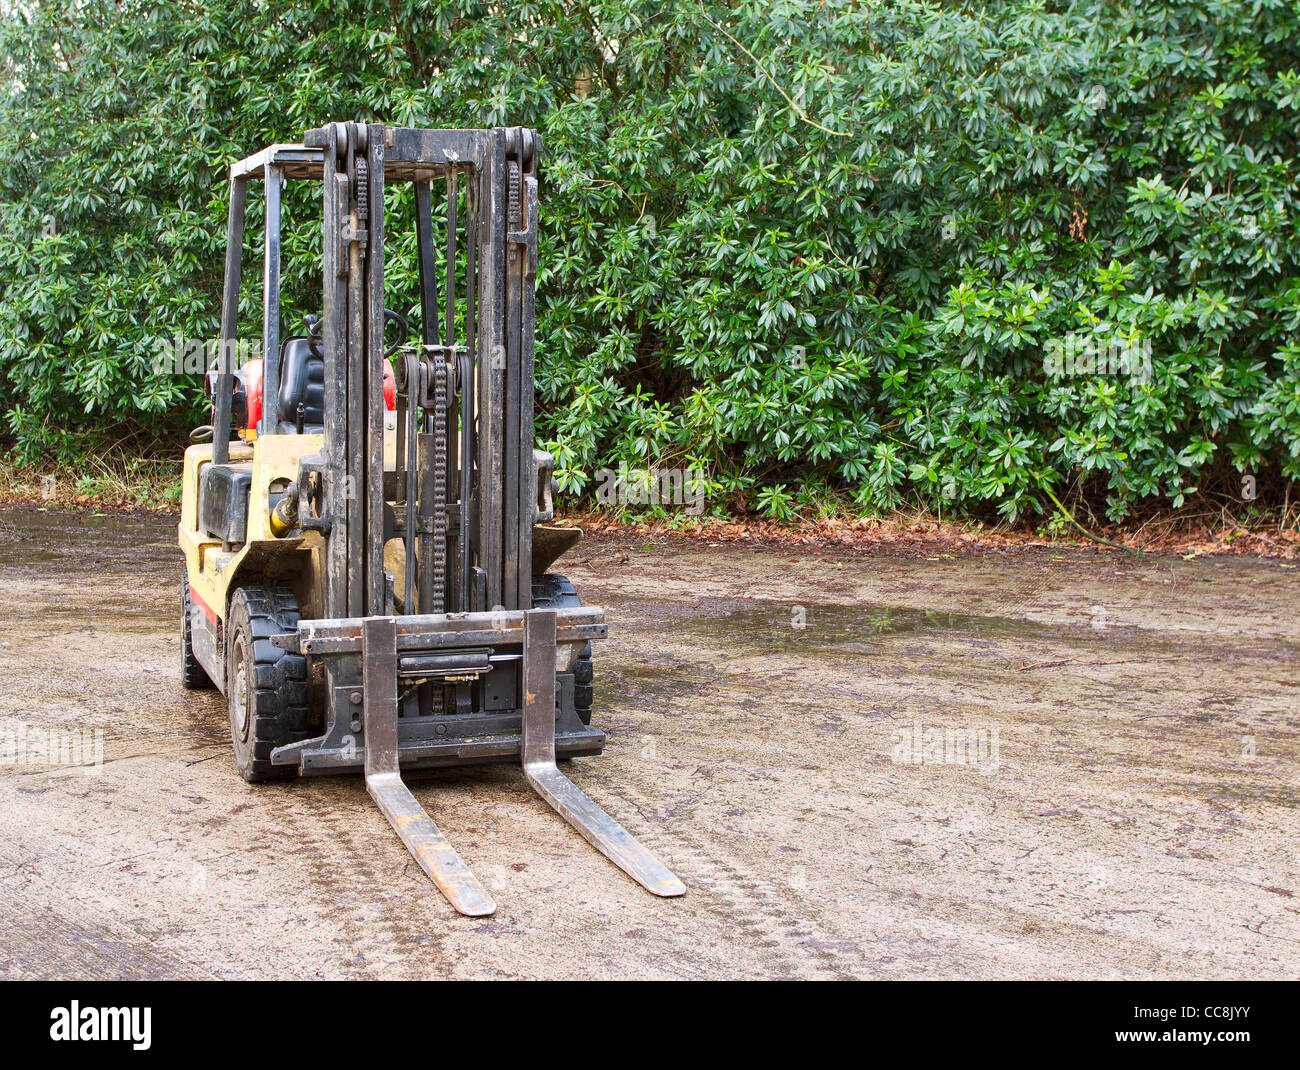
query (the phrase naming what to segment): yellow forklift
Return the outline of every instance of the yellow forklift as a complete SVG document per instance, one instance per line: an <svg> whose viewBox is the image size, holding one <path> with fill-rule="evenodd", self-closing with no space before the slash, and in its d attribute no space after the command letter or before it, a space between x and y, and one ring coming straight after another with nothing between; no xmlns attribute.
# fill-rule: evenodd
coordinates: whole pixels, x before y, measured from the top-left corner
<svg viewBox="0 0 1300 1070"><path fill-rule="evenodd" d="M218 368L209 374L213 423L195 430L185 456L180 545L185 557L182 598L182 680L188 688L216 686L227 698L236 765L246 781L362 771L370 794L423 869L462 915L490 915L496 906L403 782L402 770L518 761L533 788L603 853L656 896L681 896L685 886L557 768L557 759L601 754L605 735L592 725L592 643L608 632L603 609L582 605L571 582L548 570L579 534L553 525L552 458L534 447L534 290L536 273L538 136L530 129L438 130L336 122L307 132L299 145L274 145L232 166ZM322 196L323 309L296 334L280 339L281 198L285 182L319 182ZM385 306L386 199L391 185L413 183L420 297L420 338L411 338L405 317ZM261 359L234 366L248 184L257 180L266 194ZM435 241L434 202L445 215L445 244Z"/></svg>

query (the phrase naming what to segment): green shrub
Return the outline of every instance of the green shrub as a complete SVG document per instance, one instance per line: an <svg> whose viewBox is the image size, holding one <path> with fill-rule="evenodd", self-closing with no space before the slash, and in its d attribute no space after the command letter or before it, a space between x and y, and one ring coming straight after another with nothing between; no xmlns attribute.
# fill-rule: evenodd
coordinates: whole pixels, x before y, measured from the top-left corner
<svg viewBox="0 0 1300 1070"><path fill-rule="evenodd" d="M216 0L199 13L125 0L37 6L2 17L7 89L0 107L0 200L5 204L0 286L0 399L11 444L22 457L76 449L80 433L144 426L175 430L200 419L196 383L150 373L158 337L215 335L228 161L329 119L357 118L413 125L532 124L544 133L543 227L538 311L539 435L552 448L565 492L591 492L602 467L703 467L715 509L747 505L779 518L840 493L869 514L915 500L941 511L1032 519L1068 490L1120 520L1144 500L1178 505L1230 471L1258 474L1262 495L1300 477L1300 325L1295 132L1300 104L1300 19L1294 2L1154 1L1128 10L1108 3L704 2L337 4L276 5ZM293 315L314 308L319 264L310 190L291 194L286 298ZM416 305L413 265L390 272L391 305ZM1078 371L1116 350L1133 366ZM244 290L244 322L252 328L258 295L254 279Z"/></svg>

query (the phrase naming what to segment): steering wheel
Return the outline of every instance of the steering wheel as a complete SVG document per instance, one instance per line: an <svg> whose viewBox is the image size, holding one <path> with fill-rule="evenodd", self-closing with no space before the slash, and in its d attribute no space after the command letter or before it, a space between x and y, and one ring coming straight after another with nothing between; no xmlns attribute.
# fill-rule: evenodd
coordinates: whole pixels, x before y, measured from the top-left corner
<svg viewBox="0 0 1300 1070"><path fill-rule="evenodd" d="M411 334L407 319L399 313L386 307L383 311L386 329L389 322L394 322L398 325L400 332L398 339L383 351L386 358L396 352ZM306 314L304 320L309 344L316 355L321 355L319 347L320 339L320 317L314 314Z"/></svg>
<svg viewBox="0 0 1300 1070"><path fill-rule="evenodd" d="M189 439L192 444L203 444L213 441L214 429L212 425L202 425L195 428L190 432Z"/></svg>
<svg viewBox="0 0 1300 1070"><path fill-rule="evenodd" d="M399 313L386 307L383 312L386 328L389 321L397 323L400 329L400 333L397 341L385 349L384 354L387 358L397 351L410 335L410 328L407 320Z"/></svg>

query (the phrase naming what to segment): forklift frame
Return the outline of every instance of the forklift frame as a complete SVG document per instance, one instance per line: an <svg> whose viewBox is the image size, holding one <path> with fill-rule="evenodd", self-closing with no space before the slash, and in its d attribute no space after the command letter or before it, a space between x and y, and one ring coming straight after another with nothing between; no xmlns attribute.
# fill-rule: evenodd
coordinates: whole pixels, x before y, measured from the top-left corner
<svg viewBox="0 0 1300 1070"><path fill-rule="evenodd" d="M317 344L324 363L323 436L297 458L297 477L278 499L268 488L263 505L293 518L279 547L319 548L320 614L268 639L317 667L324 712L322 734L275 748L269 760L307 775L363 770L369 792L413 855L460 913L488 915L496 906L401 780L401 769L517 759L533 788L602 852L656 895L681 895L685 886L557 769L556 757L599 754L605 737L575 715L571 667L583 645L608 633L602 608L577 606L533 608L533 526L553 518L552 458L534 448L533 381L539 137L529 129L421 130L333 122L307 132L301 145L274 145L232 166L211 465L227 465L244 230L249 181L264 180L266 209L263 275L263 406L253 453L303 431L280 412L281 363L280 314L281 186L288 179L319 180L323 188L323 312ZM386 187L397 180L414 183L422 339L396 353L393 464L386 474L384 249ZM432 214L436 181L444 184L447 227L441 295ZM385 544L398 538L405 563L400 592L385 562ZM224 544L217 562L237 587L238 552ZM465 274L457 287L457 259L463 242ZM261 556L275 555L277 545L261 540Z"/></svg>

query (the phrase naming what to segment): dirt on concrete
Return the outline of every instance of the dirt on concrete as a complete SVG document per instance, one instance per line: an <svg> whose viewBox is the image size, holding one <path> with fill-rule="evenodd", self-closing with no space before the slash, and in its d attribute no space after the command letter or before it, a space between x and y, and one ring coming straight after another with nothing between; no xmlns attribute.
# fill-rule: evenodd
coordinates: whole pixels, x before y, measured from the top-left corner
<svg viewBox="0 0 1300 1070"><path fill-rule="evenodd" d="M686 880L688 895L668 902L645 894L576 835L508 766L411 775L412 788L500 904L489 920L458 917L414 864L354 776L251 787L235 774L223 699L178 684L178 554L168 519L11 510L0 514L0 745L0 867L0 975L13 978L619 978L1043 978L1294 978L1300 970L1300 731L1300 569L1281 560L1127 556L1102 549L935 554L929 559L864 547L822 553L709 541L601 535L583 542L562 564L587 601L608 608L611 637L597 648L595 721L610 734L606 755L571 763L571 777ZM102 730L102 763L86 768L42 760L41 741L91 738Z"/></svg>

